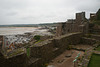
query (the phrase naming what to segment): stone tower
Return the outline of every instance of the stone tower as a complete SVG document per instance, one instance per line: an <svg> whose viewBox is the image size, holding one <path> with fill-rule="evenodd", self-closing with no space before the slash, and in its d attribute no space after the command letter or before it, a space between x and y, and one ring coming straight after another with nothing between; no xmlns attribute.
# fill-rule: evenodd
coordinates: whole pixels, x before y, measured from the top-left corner
<svg viewBox="0 0 100 67"><path fill-rule="evenodd" d="M76 13L76 23L79 24L84 24L82 23L86 20L85 16L85 12L80 12L82 13Z"/></svg>

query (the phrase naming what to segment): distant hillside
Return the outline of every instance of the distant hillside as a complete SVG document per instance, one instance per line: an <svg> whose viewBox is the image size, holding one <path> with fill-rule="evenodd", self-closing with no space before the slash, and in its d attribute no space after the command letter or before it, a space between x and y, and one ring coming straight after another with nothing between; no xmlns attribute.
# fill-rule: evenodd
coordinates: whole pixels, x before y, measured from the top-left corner
<svg viewBox="0 0 100 67"><path fill-rule="evenodd" d="M0 25L0 27L33 27L46 26L55 26L57 24L55 23L44 23L40 24L20 24L8 25Z"/></svg>
<svg viewBox="0 0 100 67"><path fill-rule="evenodd" d="M42 23L44 24L39 24L39 26L56 26L58 24L56 23Z"/></svg>
<svg viewBox="0 0 100 67"><path fill-rule="evenodd" d="M37 27L39 25L35 24L17 24L13 25L0 25L0 27Z"/></svg>

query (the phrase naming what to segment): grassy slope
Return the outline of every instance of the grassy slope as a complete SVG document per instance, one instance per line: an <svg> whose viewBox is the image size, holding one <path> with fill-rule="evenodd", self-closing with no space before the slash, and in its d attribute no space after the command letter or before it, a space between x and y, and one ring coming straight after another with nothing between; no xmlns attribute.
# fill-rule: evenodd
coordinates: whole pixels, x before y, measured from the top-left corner
<svg viewBox="0 0 100 67"><path fill-rule="evenodd" d="M100 67L100 55L96 54L93 54L90 60L88 67Z"/></svg>

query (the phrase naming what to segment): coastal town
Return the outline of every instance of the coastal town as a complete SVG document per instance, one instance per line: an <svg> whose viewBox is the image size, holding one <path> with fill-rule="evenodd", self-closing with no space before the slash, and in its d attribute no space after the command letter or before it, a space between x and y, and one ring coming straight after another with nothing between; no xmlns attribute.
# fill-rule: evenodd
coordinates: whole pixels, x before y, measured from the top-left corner
<svg viewBox="0 0 100 67"><path fill-rule="evenodd" d="M53 37L53 34L50 32L48 31L51 30L46 27L45 29L45 27L41 27L41 28L36 29L36 31L31 32L27 32L23 34L15 34L9 35L11 34L5 35L1 35L1 41L0 39L1 43L0 44L2 44L4 45L1 45L1 49L6 49L6 53L8 53L16 49L21 48L26 46L28 46L24 44L29 44L31 42L35 42L34 36L38 35L41 36L41 40L45 40L47 38ZM52 26L52 28L53 28L53 27Z"/></svg>
<svg viewBox="0 0 100 67"><path fill-rule="evenodd" d="M46 25L41 27L37 30L33 32L28 32L23 34L9 35L0 35L0 67L98 67L100 66L99 62L100 64L100 9L95 13L90 13L90 18L88 19L84 16L86 15L85 12L76 13L75 19L68 19L68 21L56 23L56 25L52 26L50 26ZM96 59L92 57L94 57L95 55ZM94 61L94 65L93 63Z"/></svg>

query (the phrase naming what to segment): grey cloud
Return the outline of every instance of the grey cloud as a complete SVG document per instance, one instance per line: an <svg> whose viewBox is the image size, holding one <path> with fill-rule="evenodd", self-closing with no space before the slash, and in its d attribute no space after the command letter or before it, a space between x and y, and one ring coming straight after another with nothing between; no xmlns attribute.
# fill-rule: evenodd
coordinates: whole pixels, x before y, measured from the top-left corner
<svg viewBox="0 0 100 67"><path fill-rule="evenodd" d="M75 18L75 13L77 12L84 11L88 12L86 14L87 18L89 17L89 13L92 12L96 12L100 7L100 0L0 0L0 24L18 24L22 23L21 24L27 23L30 24L28 23L32 24L45 22L49 23L47 22L56 22L65 21L70 18Z"/></svg>
<svg viewBox="0 0 100 67"><path fill-rule="evenodd" d="M11 12L6 14L8 16L13 16L17 14L17 12Z"/></svg>
<svg viewBox="0 0 100 67"><path fill-rule="evenodd" d="M89 0L85 0L81 2L80 2L77 7L77 9L81 11L82 10L93 12L97 11L100 7L100 0L95 0L93 1Z"/></svg>
<svg viewBox="0 0 100 67"><path fill-rule="evenodd" d="M30 16L25 16L27 17L23 17L19 19L26 20L31 20L36 19L36 17Z"/></svg>

